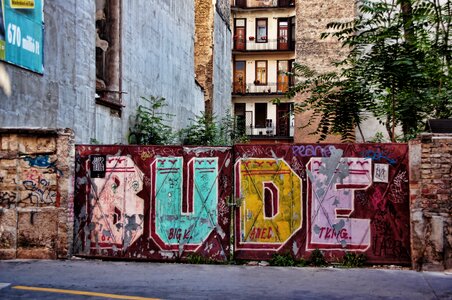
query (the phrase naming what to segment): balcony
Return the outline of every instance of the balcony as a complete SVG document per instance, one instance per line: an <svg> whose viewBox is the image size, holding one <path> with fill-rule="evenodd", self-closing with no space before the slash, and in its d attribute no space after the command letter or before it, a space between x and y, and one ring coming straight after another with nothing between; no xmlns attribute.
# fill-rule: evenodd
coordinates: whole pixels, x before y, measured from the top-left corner
<svg viewBox="0 0 452 300"><path fill-rule="evenodd" d="M243 95L250 94L248 95L259 94L259 95L266 94L274 95L277 94L283 94L287 92L291 84L287 82L279 83L266 83L268 84L250 83L244 84L241 82L233 82L233 95Z"/></svg>
<svg viewBox="0 0 452 300"><path fill-rule="evenodd" d="M239 131L244 133L252 140L274 140L289 141L293 140L294 132L294 128L293 123L289 124L288 119L280 120L279 125L275 126L273 119L266 119L265 127L256 127L252 125L252 120L248 115L246 118L242 117L236 116L236 125Z"/></svg>
<svg viewBox="0 0 452 300"><path fill-rule="evenodd" d="M295 0L232 0L231 3L231 8L234 9L257 9L278 8L290 8L295 7Z"/></svg>
<svg viewBox="0 0 452 300"><path fill-rule="evenodd" d="M285 38L273 39L269 39L264 42L256 42L253 37L248 37L248 41L242 38L234 37L234 46L233 51L241 52L262 51L295 51L295 41L289 41Z"/></svg>

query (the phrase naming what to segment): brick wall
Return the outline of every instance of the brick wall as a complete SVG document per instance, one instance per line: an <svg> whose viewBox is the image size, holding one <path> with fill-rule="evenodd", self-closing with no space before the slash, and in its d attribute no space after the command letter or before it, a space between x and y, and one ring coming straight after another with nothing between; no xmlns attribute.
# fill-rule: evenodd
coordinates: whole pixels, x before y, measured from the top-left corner
<svg viewBox="0 0 452 300"><path fill-rule="evenodd" d="M333 38L320 39L321 34L327 31L326 27L328 23L351 21L355 15L355 2L352 0L334 0L328 1L302 0L296 0L296 62L300 64L306 65L319 73L324 73L336 70L333 66L332 62L345 58L348 53L348 49L343 47L337 39ZM310 135L318 125L319 120L312 121L313 116L311 111L295 114L295 125L297 128L294 135L294 141L297 143L314 143L318 141L320 135ZM333 143L340 142L340 135L331 135L323 142ZM304 100L302 96L297 96L294 101L301 102ZM306 125L311 119L312 125L304 128L298 128Z"/></svg>
<svg viewBox="0 0 452 300"><path fill-rule="evenodd" d="M73 236L73 194L74 136L72 131L68 129L61 130L45 129L0 129L0 259L29 258L64 258L70 256L71 252Z"/></svg>
<svg viewBox="0 0 452 300"><path fill-rule="evenodd" d="M207 112L212 112L213 86L213 37L214 15L214 7L210 1L195 0L195 46L194 50L195 70L196 78L198 82L204 90L205 107Z"/></svg>
<svg viewBox="0 0 452 300"><path fill-rule="evenodd" d="M427 270L438 271L452 268L452 191L451 187L452 165L452 134L424 134L410 143L410 171L411 223L412 233L411 237L412 259L413 267L419 270Z"/></svg>

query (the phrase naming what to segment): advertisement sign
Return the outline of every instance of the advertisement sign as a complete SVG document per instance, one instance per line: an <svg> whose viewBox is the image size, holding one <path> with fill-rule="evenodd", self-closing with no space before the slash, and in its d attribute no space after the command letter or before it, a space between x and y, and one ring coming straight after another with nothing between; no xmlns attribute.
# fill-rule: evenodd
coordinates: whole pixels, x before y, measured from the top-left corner
<svg viewBox="0 0 452 300"><path fill-rule="evenodd" d="M12 64L25 68L38 73L43 73L43 8L43 0L0 0L0 59Z"/></svg>

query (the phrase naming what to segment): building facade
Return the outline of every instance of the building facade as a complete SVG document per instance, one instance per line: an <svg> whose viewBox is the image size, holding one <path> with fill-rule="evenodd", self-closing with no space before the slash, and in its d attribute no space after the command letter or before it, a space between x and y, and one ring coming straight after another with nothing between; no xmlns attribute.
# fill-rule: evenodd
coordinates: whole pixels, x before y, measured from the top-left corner
<svg viewBox="0 0 452 300"><path fill-rule="evenodd" d="M335 0L326 2L291 0L236 0L231 2L234 40L232 61L233 67L233 97L234 113L238 125L243 127L252 142L295 142L302 143L318 141L319 135L311 135L318 123L309 111L293 113L294 104L302 102L304 97L298 95L292 99L285 98L284 93L298 80L288 75L294 62L305 65L320 73L333 71L333 62L343 58L347 50L334 38L320 39L321 33L325 32L329 22L351 20L356 14L354 2L349 0ZM341 137L332 135L327 137L326 142L339 142ZM278 97L282 102L277 106L271 102ZM310 126L306 126L308 122L312 122Z"/></svg>
<svg viewBox="0 0 452 300"><path fill-rule="evenodd" d="M164 111L175 115L170 124L175 131L189 125L191 119L205 110L205 102L219 110L230 105L229 88L219 88L207 99L206 87L199 82L195 66L196 18L195 2L189 0L167 1L130 1L116 0L45 1L43 7L43 72L35 72L6 63L6 69L11 81L12 93L10 97L0 94L0 127L27 127L70 128L74 131L77 144L95 141L108 144L127 143L127 135L138 106L147 104L140 98L153 96L164 97L168 105ZM230 63L222 65L221 60L230 60L230 31L226 16L229 12L229 5L225 12L219 13L220 7L224 10L224 5L211 2L209 7L212 17L212 37L209 46L219 45L210 55L214 67L207 71L215 82L218 76L230 76Z"/></svg>
<svg viewBox="0 0 452 300"><path fill-rule="evenodd" d="M233 52L232 56L233 72L233 82L232 99L237 126L250 137L251 143L274 142L292 142L294 133L293 101L283 101L277 105L272 103L272 99L283 96L294 82L288 74L296 57L295 53L296 43L295 37L296 25L295 0L268 0L262 1L246 0L236 0L231 2L233 29Z"/></svg>

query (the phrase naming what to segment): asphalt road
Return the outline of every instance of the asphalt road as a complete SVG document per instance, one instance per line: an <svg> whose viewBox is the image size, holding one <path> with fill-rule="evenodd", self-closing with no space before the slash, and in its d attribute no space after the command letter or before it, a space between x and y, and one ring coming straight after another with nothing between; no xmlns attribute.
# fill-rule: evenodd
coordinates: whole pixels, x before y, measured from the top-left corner
<svg viewBox="0 0 452 300"><path fill-rule="evenodd" d="M91 260L50 261L46 260L14 260L12 261L0 261L0 299L156 299L332 299L452 299L452 275L436 272L418 272L406 270L357 269L272 267L254 266L169 264L132 262L118 262Z"/></svg>

